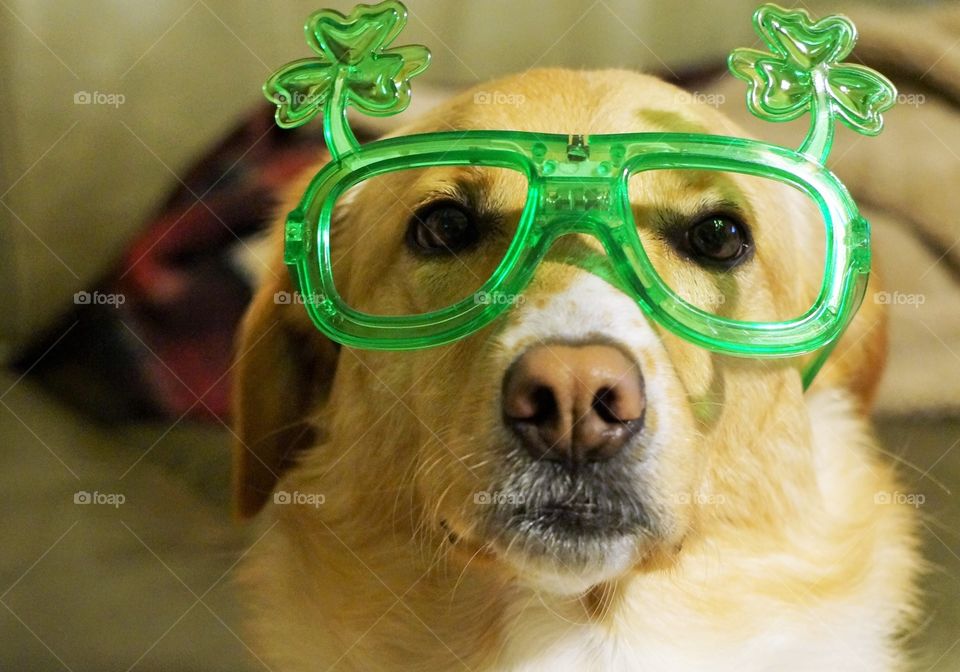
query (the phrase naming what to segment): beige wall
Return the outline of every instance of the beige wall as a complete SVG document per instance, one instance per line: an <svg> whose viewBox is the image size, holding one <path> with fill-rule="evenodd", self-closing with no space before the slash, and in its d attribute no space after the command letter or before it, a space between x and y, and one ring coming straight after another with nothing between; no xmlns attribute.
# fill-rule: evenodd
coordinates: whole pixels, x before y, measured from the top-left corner
<svg viewBox="0 0 960 672"><path fill-rule="evenodd" d="M73 292L94 281L114 263L118 253L206 145L232 125L259 97L259 86L273 67L308 54L300 29L304 17L324 1L130 0L6 0L0 8L0 204L0 342L15 342L48 323L71 303ZM753 42L749 18L755 0L693 0L686 2L551 0L409 0L410 22L400 42L423 42L433 49L434 63L423 79L437 84L465 85L502 73L539 65L590 67L621 66L650 69L679 68L722 56L732 47ZM76 91L121 94L126 101L118 106L73 104ZM337 0L329 4L344 10L354 3Z"/></svg>

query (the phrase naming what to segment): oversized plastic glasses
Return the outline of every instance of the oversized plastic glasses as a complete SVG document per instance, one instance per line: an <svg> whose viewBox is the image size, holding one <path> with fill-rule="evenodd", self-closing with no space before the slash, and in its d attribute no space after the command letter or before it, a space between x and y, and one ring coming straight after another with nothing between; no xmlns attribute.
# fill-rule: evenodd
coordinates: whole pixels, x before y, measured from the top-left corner
<svg viewBox="0 0 960 672"><path fill-rule="evenodd" d="M390 46L406 22L406 9L395 0L357 6L346 16L328 9L312 14L306 25L307 42L320 57L295 61L277 71L264 86L266 97L277 105L276 122L283 127L299 126L322 112L325 138L333 159L314 177L301 201L286 219L285 258L311 318L323 333L341 343L358 348L398 350L436 346L458 340L486 326L510 307L510 302L480 301L475 297L520 295L554 241L568 233L589 234L599 239L614 270L616 286L631 295L646 315L678 336L716 352L752 357L786 357L820 351L804 373L807 385L855 313L864 296L870 268L870 228L841 182L825 167L836 118L860 134L875 135L882 129L882 112L892 107L897 93L889 80L864 66L839 62L852 51L857 31L845 16L833 16L814 22L806 12L765 5L756 10L753 23L771 52L737 48L728 59L731 72L748 83L747 106L758 118L787 122L810 111L812 126L798 151L750 139L690 133L631 133L588 136L547 135L507 130L434 132L381 140L359 146L345 115L349 105L369 115L385 116L401 112L410 103L410 79L426 69L431 55L423 45ZM822 287L807 312L786 321L743 321L710 312L686 300L661 277L642 244L627 195L630 178L659 170L719 171L763 178L794 187L813 201L825 224ZM528 194L515 231L498 264L478 290L451 305L417 315L374 315L347 304L335 281L331 251L331 221L336 201L354 185L397 171L463 165L517 171L527 182Z"/></svg>

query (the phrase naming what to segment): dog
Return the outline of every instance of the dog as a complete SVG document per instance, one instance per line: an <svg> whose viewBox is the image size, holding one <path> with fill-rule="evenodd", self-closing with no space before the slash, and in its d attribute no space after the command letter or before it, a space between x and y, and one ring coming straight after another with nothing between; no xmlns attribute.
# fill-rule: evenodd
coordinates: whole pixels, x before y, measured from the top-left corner
<svg viewBox="0 0 960 672"><path fill-rule="evenodd" d="M303 306L274 299L278 292L294 292L281 261L282 224L276 224L274 265L252 301L239 336L235 373L235 502L241 518L257 515L259 533L236 573L249 610L250 647L272 671L606 671L899 671L906 663L902 636L918 608L914 583L920 565L914 509L882 498L898 489L896 472L880 456L867 419L886 350L882 305L865 302L810 390L802 389L803 358L756 360L711 353L655 325L629 297L582 259L604 260L602 246L587 234L558 239L515 304L491 325L451 345L399 353L353 349L330 342L312 325ZM332 233L344 250L338 278L351 300L384 314L418 313L455 300L461 277L427 254L447 232L410 215L418 199L462 188L471 192L475 207L495 210L500 230L514 225L527 195L524 181L464 167L438 167L416 177L385 176L387 189L356 187L335 219ZM746 137L725 116L659 79L634 72L536 69L482 87L514 94L523 105L475 105L476 90L465 91L396 134L452 129L511 129L544 133L695 132ZM774 183L724 192L751 213L752 253L737 273L743 309L799 315L819 289L818 246L823 224ZM629 190L636 213L657 203L686 213L718 185L662 175ZM649 236L643 244L660 272L682 295L710 299L696 259L670 252L671 241ZM487 269L495 264L482 245L458 253ZM292 190L291 207L306 186L304 181Z"/></svg>

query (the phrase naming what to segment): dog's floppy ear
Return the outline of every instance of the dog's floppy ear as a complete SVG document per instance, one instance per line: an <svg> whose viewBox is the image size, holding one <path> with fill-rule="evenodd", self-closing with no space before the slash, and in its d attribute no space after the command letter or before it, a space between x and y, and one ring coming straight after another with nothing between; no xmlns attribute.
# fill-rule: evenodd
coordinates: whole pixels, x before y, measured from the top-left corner
<svg viewBox="0 0 960 672"><path fill-rule="evenodd" d="M339 349L321 334L310 322L303 305L294 299L293 289L285 269L280 265L278 278L271 277L256 294L241 325L237 346L233 388L233 420L236 436L233 463L233 488L235 513L242 518L251 517L261 509L284 470L290 466L298 453L308 447L317 439L307 417L328 394Z"/></svg>

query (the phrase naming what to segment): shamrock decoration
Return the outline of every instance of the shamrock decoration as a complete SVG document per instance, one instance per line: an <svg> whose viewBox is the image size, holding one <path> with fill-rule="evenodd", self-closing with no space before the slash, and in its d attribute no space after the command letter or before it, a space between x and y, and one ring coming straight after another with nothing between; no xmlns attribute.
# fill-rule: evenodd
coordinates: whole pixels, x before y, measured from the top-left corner
<svg viewBox="0 0 960 672"><path fill-rule="evenodd" d="M358 5L346 17L335 10L322 10L310 15L305 27L307 43L320 57L302 59L289 63L273 74L264 85L264 93L269 100L277 105L276 121L283 129L300 126L315 117L328 102L341 108L348 103L369 115L385 116L401 112L408 106L410 99L410 79L424 71L429 63L430 54L425 46L415 45L387 48L406 24L406 10L397 0L387 0L376 5Z"/></svg>
<svg viewBox="0 0 960 672"><path fill-rule="evenodd" d="M882 112L892 107L896 97L896 90L890 81L872 69L856 64L840 63L852 50L857 38L855 26L844 16L831 16L815 23L805 10L787 10L768 3L759 8L754 15L755 28L772 53L746 48L736 49L731 53L728 64L732 74L748 83L748 108L760 118L772 121L788 121L798 117L808 110L813 112L815 125L825 119L830 124L832 115L836 115L851 129L867 135L877 135L883 127Z"/></svg>

